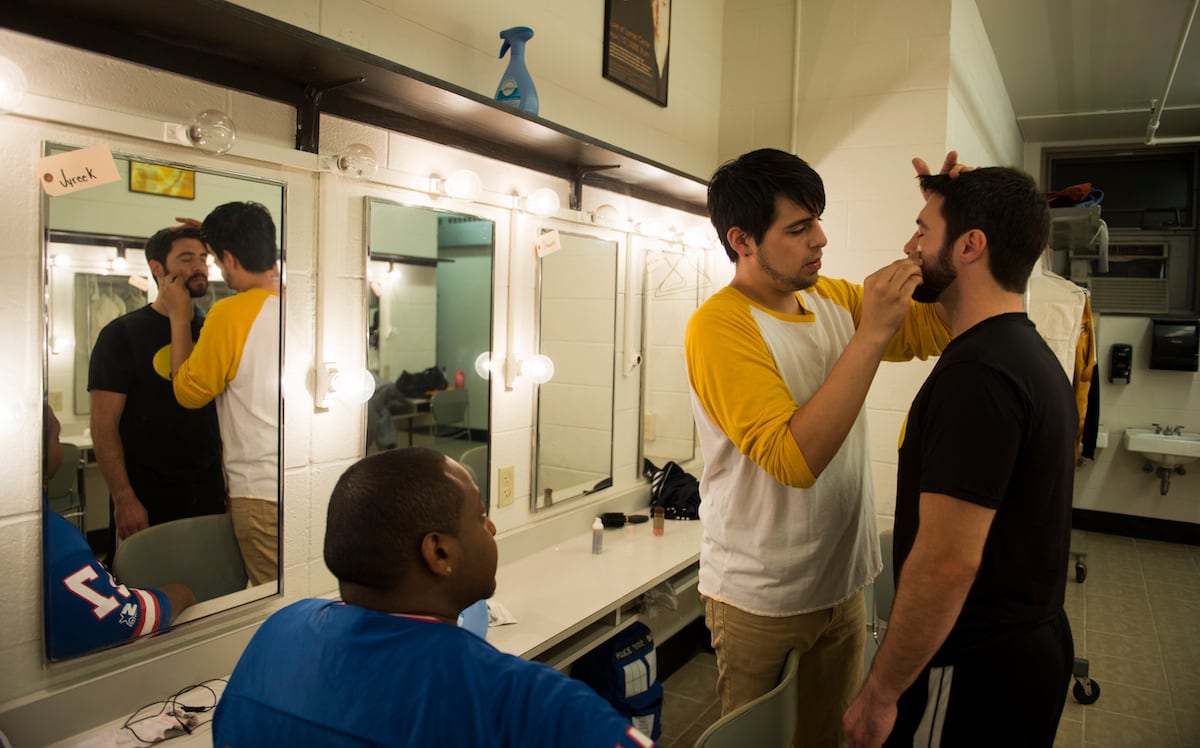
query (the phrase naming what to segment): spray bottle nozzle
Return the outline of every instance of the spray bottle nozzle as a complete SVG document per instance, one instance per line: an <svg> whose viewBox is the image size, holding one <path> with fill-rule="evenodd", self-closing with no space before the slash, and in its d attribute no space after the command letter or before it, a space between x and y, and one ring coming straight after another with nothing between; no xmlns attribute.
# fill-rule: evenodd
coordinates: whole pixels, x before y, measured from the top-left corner
<svg viewBox="0 0 1200 748"><path fill-rule="evenodd" d="M499 54L499 58L503 58L512 45L513 41L526 42L535 34L530 27L519 26L504 30L499 33L499 37L504 40Z"/></svg>

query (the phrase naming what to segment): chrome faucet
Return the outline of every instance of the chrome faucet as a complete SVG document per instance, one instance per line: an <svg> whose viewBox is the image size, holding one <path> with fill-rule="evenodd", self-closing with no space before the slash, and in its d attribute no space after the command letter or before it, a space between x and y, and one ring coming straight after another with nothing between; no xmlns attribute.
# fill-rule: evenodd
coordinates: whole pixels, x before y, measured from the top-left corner
<svg viewBox="0 0 1200 748"><path fill-rule="evenodd" d="M1169 435L1182 435L1183 425L1176 425L1175 426L1167 428L1165 433Z"/></svg>
<svg viewBox="0 0 1200 748"><path fill-rule="evenodd" d="M1163 427L1158 423L1153 423L1154 431L1155 435L1159 435L1163 434Z"/></svg>

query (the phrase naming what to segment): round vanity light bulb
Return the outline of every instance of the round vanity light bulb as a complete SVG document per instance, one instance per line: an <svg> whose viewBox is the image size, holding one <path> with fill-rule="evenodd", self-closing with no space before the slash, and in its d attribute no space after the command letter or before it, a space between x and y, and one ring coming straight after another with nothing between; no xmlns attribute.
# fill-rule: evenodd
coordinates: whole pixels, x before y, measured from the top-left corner
<svg viewBox="0 0 1200 748"><path fill-rule="evenodd" d="M110 266L113 272L124 274L129 271L129 262L124 256L117 256L110 261Z"/></svg>
<svg viewBox="0 0 1200 748"><path fill-rule="evenodd" d="M8 113L16 110L22 102L27 89L26 79L20 66L8 58L0 55L0 113Z"/></svg>
<svg viewBox="0 0 1200 748"><path fill-rule="evenodd" d="M374 177L378 171L378 159L373 149L363 144L355 143L347 146L344 152L337 157L335 167L340 174L361 181L367 181Z"/></svg>
<svg viewBox="0 0 1200 748"><path fill-rule="evenodd" d="M51 260L51 266L65 268L73 266L72 258L67 254L60 254L52 256Z"/></svg>
<svg viewBox="0 0 1200 748"><path fill-rule="evenodd" d="M209 109L201 112L192 119L186 131L187 140L195 147L206 152L216 154L223 154L231 149L236 139L236 128L232 118L223 112L213 109Z"/></svg>
<svg viewBox="0 0 1200 748"><path fill-rule="evenodd" d="M601 204L592 213L593 224L614 228L618 227L624 220L620 210L609 204Z"/></svg>
<svg viewBox="0 0 1200 748"><path fill-rule="evenodd" d="M555 369L553 361L547 356L540 354L524 359L521 364L521 375L536 384L543 384L549 381L553 376Z"/></svg>
<svg viewBox="0 0 1200 748"><path fill-rule="evenodd" d="M52 338L51 349L52 354L59 355L69 351L74 347L74 339L69 336L59 336L57 335Z"/></svg>
<svg viewBox="0 0 1200 748"><path fill-rule="evenodd" d="M24 439L29 435L25 431L32 426L24 422L28 411L22 400L16 397L6 396L0 400L0 438L18 437Z"/></svg>
<svg viewBox="0 0 1200 748"><path fill-rule="evenodd" d="M697 225L690 228L683 234L683 243L688 246L704 249L710 248L715 238L715 231L710 226L706 227Z"/></svg>
<svg viewBox="0 0 1200 748"><path fill-rule="evenodd" d="M549 188L539 188L529 195L526 199L526 208L529 212L539 216L548 216L558 211L561 204L558 194L553 190Z"/></svg>
<svg viewBox="0 0 1200 748"><path fill-rule="evenodd" d="M490 379L493 367L491 359L491 351L485 351L478 355L474 362L474 368L476 373L482 378L486 380Z"/></svg>
<svg viewBox="0 0 1200 748"><path fill-rule="evenodd" d="M482 192L482 183L480 177L473 171L464 169L453 173L442 182L442 191L447 195L459 199L472 200L478 197Z"/></svg>
<svg viewBox="0 0 1200 748"><path fill-rule="evenodd" d="M354 367L356 368L340 369L332 376L330 383L334 396L343 402L350 405L357 405L367 402L375 392L375 381L371 373L364 368Z"/></svg>
<svg viewBox="0 0 1200 748"><path fill-rule="evenodd" d="M640 222L638 226L640 233L651 238L666 239L670 233L669 227L662 221L656 218L649 218Z"/></svg>

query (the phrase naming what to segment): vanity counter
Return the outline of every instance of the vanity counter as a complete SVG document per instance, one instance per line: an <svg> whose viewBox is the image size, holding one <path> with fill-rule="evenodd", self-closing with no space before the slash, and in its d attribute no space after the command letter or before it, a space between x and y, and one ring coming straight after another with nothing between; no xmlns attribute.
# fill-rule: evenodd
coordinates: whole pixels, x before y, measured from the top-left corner
<svg viewBox="0 0 1200 748"><path fill-rule="evenodd" d="M698 562L702 527L699 521L668 521L663 536L654 536L650 522L605 530L602 554L591 553L592 537L590 529L514 562L500 565L497 576L497 590L493 599L506 607L518 623L488 628L488 640L500 650L529 659L541 661L561 669L595 645L637 620L637 611L625 610L629 603L660 583L674 578L687 586Z"/></svg>

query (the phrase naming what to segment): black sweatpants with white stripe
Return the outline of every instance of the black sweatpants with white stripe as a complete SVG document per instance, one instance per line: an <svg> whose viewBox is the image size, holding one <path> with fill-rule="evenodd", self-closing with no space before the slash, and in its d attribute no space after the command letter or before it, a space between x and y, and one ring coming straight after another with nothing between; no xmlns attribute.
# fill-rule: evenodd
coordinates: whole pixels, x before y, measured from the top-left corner
<svg viewBox="0 0 1200 748"><path fill-rule="evenodd" d="M1004 640L957 659L951 666L927 667L900 699L895 727L885 747L944 748L994 746L1007 748L1052 746L1065 702L1074 659L1073 639L1065 612L1060 611L1053 619L1010 639Z"/></svg>

